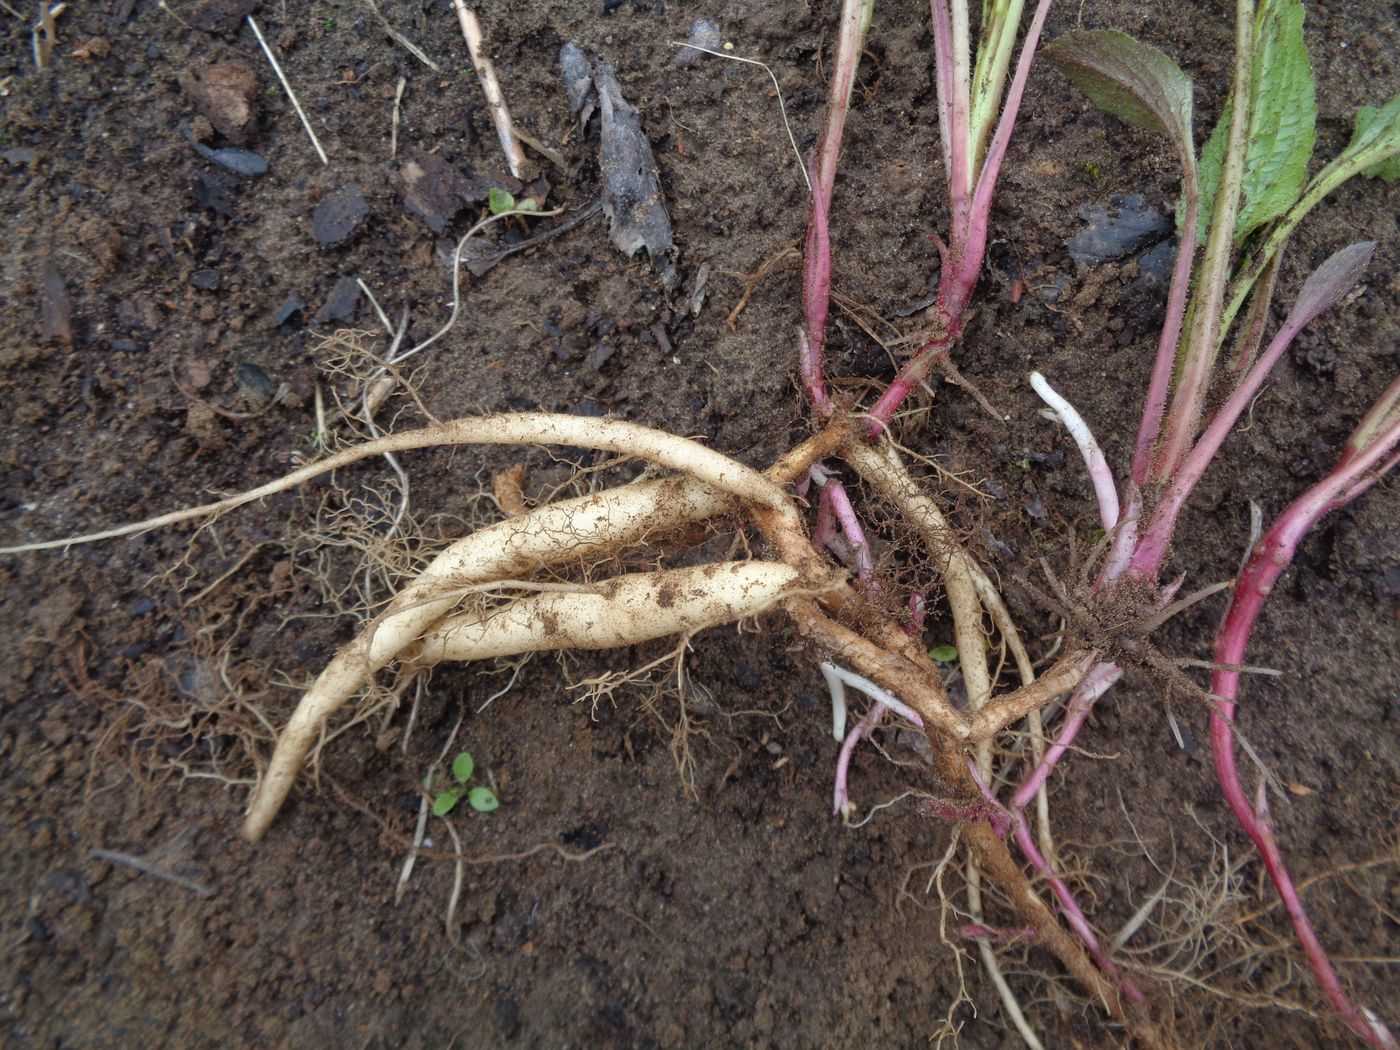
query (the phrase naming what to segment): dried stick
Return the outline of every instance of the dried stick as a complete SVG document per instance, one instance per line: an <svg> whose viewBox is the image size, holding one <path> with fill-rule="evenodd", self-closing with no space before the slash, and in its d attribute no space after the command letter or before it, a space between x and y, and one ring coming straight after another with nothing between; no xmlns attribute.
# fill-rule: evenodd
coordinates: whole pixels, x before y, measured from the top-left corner
<svg viewBox="0 0 1400 1050"><path fill-rule="evenodd" d="M514 129L511 117L492 63L483 50L484 38L476 13L462 0L453 0L453 9L457 15L475 69L481 84L511 174L518 179L525 180L526 160Z"/></svg>
<svg viewBox="0 0 1400 1050"><path fill-rule="evenodd" d="M248 15L246 20L263 50L303 125L320 160L325 166L329 166L329 160L319 141L305 112L299 102L282 68L252 16Z"/></svg>

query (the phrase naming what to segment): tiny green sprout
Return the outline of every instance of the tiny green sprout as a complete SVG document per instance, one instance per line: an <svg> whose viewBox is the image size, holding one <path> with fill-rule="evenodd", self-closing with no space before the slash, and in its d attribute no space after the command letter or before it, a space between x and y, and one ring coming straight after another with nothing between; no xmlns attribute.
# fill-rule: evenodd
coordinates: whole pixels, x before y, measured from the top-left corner
<svg viewBox="0 0 1400 1050"><path fill-rule="evenodd" d="M527 198L517 203L518 210L525 212L533 212L538 211L539 205L537 201L532 198Z"/></svg>
<svg viewBox="0 0 1400 1050"><path fill-rule="evenodd" d="M323 25L325 29L333 29L335 25L335 17L327 17L323 18Z"/></svg>
<svg viewBox="0 0 1400 1050"><path fill-rule="evenodd" d="M452 775L459 783L464 784L470 779L475 769L474 760L470 753L464 751L458 754L452 762Z"/></svg>
<svg viewBox="0 0 1400 1050"><path fill-rule="evenodd" d="M476 769L471 753L463 751L456 755L451 766L451 774L456 783L451 788L435 794L432 806L433 816L444 817L454 810L465 794L471 807L478 812L486 813L496 810L501 803L490 788L478 786L468 789L467 784Z"/></svg>
<svg viewBox="0 0 1400 1050"><path fill-rule="evenodd" d="M516 209L516 202L514 196L506 190L498 187L494 187L489 191L488 202L490 212L494 215L499 215Z"/></svg>
<svg viewBox="0 0 1400 1050"><path fill-rule="evenodd" d="M958 649L952 645L942 645L931 648L928 655L936 662L942 664L950 664L955 663L958 659Z"/></svg>
<svg viewBox="0 0 1400 1050"><path fill-rule="evenodd" d="M1091 545L1095 545L1104 540L1107 534L1105 530L1101 527L1096 527L1091 532L1089 541Z"/></svg>
<svg viewBox="0 0 1400 1050"><path fill-rule="evenodd" d="M468 796L468 801L471 807L478 812L489 813L499 808L500 803L494 792L489 788L480 786L470 789Z"/></svg>
<svg viewBox="0 0 1400 1050"><path fill-rule="evenodd" d="M436 794L432 807L433 816L444 817L452 811L460 800L462 792L460 788L454 788L447 791Z"/></svg>

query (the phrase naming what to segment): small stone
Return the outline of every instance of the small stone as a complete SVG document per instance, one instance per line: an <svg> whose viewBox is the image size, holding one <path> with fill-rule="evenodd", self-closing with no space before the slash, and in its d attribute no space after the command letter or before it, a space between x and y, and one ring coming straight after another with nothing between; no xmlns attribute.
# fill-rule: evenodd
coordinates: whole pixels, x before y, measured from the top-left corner
<svg viewBox="0 0 1400 1050"><path fill-rule="evenodd" d="M246 17L255 9L258 0L203 0L191 11L187 10L185 18L199 30L222 35L232 35L237 33Z"/></svg>
<svg viewBox="0 0 1400 1050"><path fill-rule="evenodd" d="M468 178L441 157L413 147L398 171L397 181L404 191L404 209L438 233L443 233L449 223L466 204L486 201L493 183L479 178ZM504 181L496 183L514 194L515 190Z"/></svg>
<svg viewBox="0 0 1400 1050"><path fill-rule="evenodd" d="M214 290L218 288L221 282L221 276L218 271L207 269L195 272L191 278L191 283L195 288L203 290Z"/></svg>
<svg viewBox="0 0 1400 1050"><path fill-rule="evenodd" d="M297 292L291 292L278 309L273 319L274 327L280 327L288 322L296 314L304 310L306 304Z"/></svg>
<svg viewBox="0 0 1400 1050"><path fill-rule="evenodd" d="M219 172L205 171L198 174L190 192L193 199L198 206L214 212L226 218L233 219L236 215L236 208L231 191L237 184L236 180Z"/></svg>
<svg viewBox="0 0 1400 1050"><path fill-rule="evenodd" d="M344 241L362 224L369 214L369 207L357 183L348 183L344 188L327 194L313 212L313 234L318 244L324 247Z"/></svg>
<svg viewBox="0 0 1400 1050"><path fill-rule="evenodd" d="M755 692L761 687L761 676L746 662L741 661L734 666L732 673L732 677L736 685L748 692Z"/></svg>
<svg viewBox="0 0 1400 1050"><path fill-rule="evenodd" d="M240 361L235 364L233 370L236 383L248 399L257 405L267 404L276 395L279 385L265 370L253 363Z"/></svg>
<svg viewBox="0 0 1400 1050"><path fill-rule="evenodd" d="M347 324L354 323L361 295L358 282L354 277L342 276L336 282L324 303L316 313L314 319L319 322L333 321Z"/></svg>
<svg viewBox="0 0 1400 1050"><path fill-rule="evenodd" d="M1075 263L1092 265L1124 258L1170 236L1173 225L1167 216L1147 203L1141 195L1114 196L1107 204L1086 208L1082 216L1089 224L1088 228L1064 242Z"/></svg>
<svg viewBox="0 0 1400 1050"><path fill-rule="evenodd" d="M616 348L608 343L600 343L587 354L584 363L586 368L593 371L599 370L616 352Z"/></svg>

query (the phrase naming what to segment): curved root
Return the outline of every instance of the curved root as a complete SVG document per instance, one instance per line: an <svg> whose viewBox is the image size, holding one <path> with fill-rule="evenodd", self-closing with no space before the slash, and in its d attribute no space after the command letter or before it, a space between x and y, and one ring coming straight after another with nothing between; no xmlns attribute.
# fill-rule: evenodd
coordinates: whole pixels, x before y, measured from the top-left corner
<svg viewBox="0 0 1400 1050"><path fill-rule="evenodd" d="M543 593L515 601L505 608L445 617L424 636L412 655L413 662L429 665L444 661L471 661L549 649L604 649L636 644L673 635L687 634L764 613L801 582L797 571L781 563L749 561L714 564L613 577L596 585L597 593Z"/></svg>

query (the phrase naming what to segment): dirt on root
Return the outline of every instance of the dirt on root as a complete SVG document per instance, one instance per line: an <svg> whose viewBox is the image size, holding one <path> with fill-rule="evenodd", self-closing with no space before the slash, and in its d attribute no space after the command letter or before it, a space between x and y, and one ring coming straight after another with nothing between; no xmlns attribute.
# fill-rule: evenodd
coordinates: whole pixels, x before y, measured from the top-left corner
<svg viewBox="0 0 1400 1050"><path fill-rule="evenodd" d="M581 704L569 684L661 658L666 647L434 672L413 720L379 713L333 738L262 845L237 833L250 782L303 686L354 629L362 555L383 550L354 517L394 505L393 473L381 460L191 529L0 560L6 643L0 650L0 1031L12 1046L915 1046L953 1030L969 1048L1017 1045L1003 1008L929 882L950 835L906 798L851 829L830 814L835 745L816 662L779 619L702 634L684 659L688 701L634 687ZM451 244L482 211L470 202L437 233L405 207L400 165L417 149L490 186L504 165L450 5L379 3L384 18L441 65L432 71L389 38L369 3L112 0L66 8L47 69L35 72L28 22L4 15L0 189L8 240L0 286L2 533L7 544L89 531L266 482L315 450L318 414L351 392L326 337L353 328L362 375L389 343L356 278L417 343L449 317ZM602 216L464 282L461 316L380 414L395 426L523 407L616 416L675 431L762 467L808 432L794 381L799 279L806 196L769 81L757 68L706 58L680 67L674 43L709 18L735 53L772 64L801 152L812 149L823 112L835 3L530 2L479 8L514 117L563 156L563 170L533 155L553 202L578 210L598 197L597 137L570 119L556 57L567 40L611 62L654 147L675 237L676 283L613 248ZM1038 657L1051 649L1059 621L1036 601L1040 557L1065 574L1097 524L1081 464L1061 430L1040 419L1024 374L1039 367L1093 424L1113 464L1127 462L1163 297L1142 257L1076 265L1064 248L1092 208L1133 193L1167 213L1177 188L1166 145L1102 115L1043 65L1034 71L993 216L992 245L958 366L1004 419L949 384L903 440L982 492L939 478L960 528L997 576ZM1316 921L1360 1001L1394 1013L1400 744L1400 486L1388 482L1322 525L1283 578L1249 653L1284 677L1248 681L1242 722L1285 789L1272 814ZM1194 1046L1345 1046L1328 1022L1210 773L1204 710L1178 703L1176 743L1159 681L1133 670L1094 718L1050 795L1061 850L1100 930L1112 933L1165 884L1153 921L1125 946ZM1190 505L1170 566L1198 586L1234 574L1255 500L1270 517L1329 466L1352 424L1400 366L1400 188L1356 181L1322 206L1291 247L1279 281L1289 291L1332 250L1364 236L1380 242L1359 294L1305 332ZM945 222L927 4L877 4L832 211L837 291L900 328L931 288ZM1346 0L1309 7L1308 38L1319 83L1319 157L1345 144L1355 107L1389 98L1400 80L1394 5ZM530 498L564 484L589 455L496 449L420 452L406 458L417 531L439 541L497 512L481 495L494 473L524 462ZM1201 134L1219 114L1232 32L1220 3L1056 5L1047 32L1116 26L1169 51L1195 79ZM493 814L453 813L464 865L440 821L401 898L395 891L425 776L445 750L468 749L504 804ZM1049 1045L1114 1045L1122 1040L1044 954L1023 946L1004 955L1010 984ZM862 813L909 790L937 790L916 748L892 729L855 759L851 786ZM892 362L848 315L833 313L832 358L838 375L890 377ZM1156 639L1169 657L1207 658L1220 596L1173 620ZM252 9L329 156L322 165L241 15ZM270 172L242 177L195 150L185 130L211 148L256 152ZM127 853L186 881L168 882L92 851ZM684 717L690 763L679 777L674 729ZM931 615L926 642L951 642L951 626Z"/></svg>

